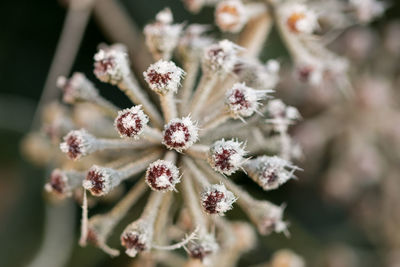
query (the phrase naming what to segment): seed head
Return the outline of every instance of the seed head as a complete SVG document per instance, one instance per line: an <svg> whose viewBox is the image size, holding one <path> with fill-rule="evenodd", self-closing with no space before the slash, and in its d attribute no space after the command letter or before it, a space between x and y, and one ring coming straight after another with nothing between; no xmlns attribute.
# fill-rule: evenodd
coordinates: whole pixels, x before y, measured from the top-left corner
<svg viewBox="0 0 400 267"><path fill-rule="evenodd" d="M174 149L179 152L183 151L191 146L197 141L198 137L198 129L196 125L191 121L190 117L184 117L181 119L173 119L164 127L163 136L163 144L169 149Z"/></svg>
<svg viewBox="0 0 400 267"><path fill-rule="evenodd" d="M195 259L198 259L202 261L209 256L210 256L219 250L219 246L215 239L214 235L209 234L205 234L205 235L199 238L196 242L192 242L188 244L187 250L189 254L189 256Z"/></svg>
<svg viewBox="0 0 400 267"><path fill-rule="evenodd" d="M115 187L120 184L121 178L118 172L111 168L101 167L94 164L87 173L86 178L82 183L84 188L89 191L95 196L102 196L107 194Z"/></svg>
<svg viewBox="0 0 400 267"><path fill-rule="evenodd" d="M223 138L222 140L216 141L210 148L208 157L208 161L212 168L217 171L223 174L230 175L238 170L241 166L244 161L244 157L246 153L242 147L242 143L237 141L231 140L225 141Z"/></svg>
<svg viewBox="0 0 400 267"><path fill-rule="evenodd" d="M253 207L252 214L252 219L257 226L259 232L263 235L267 235L273 232L277 232L278 233L287 231L287 224L282 220L283 216L284 207L274 205L268 202L264 201L257 201L251 206Z"/></svg>
<svg viewBox="0 0 400 267"><path fill-rule="evenodd" d="M294 177L293 175L294 171L300 169L293 165L289 162L283 159L276 156L268 157L270 156L262 156L248 161L244 163L244 167L248 172L249 175L265 190L270 190L275 189L290 179Z"/></svg>
<svg viewBox="0 0 400 267"><path fill-rule="evenodd" d="M138 139L139 136L147 126L149 120L146 114L142 110L141 105L137 105L130 108L125 109L118 112L118 115L114 121L114 125L121 137L132 138Z"/></svg>
<svg viewBox="0 0 400 267"><path fill-rule="evenodd" d="M112 45L114 46L105 47L101 48L94 56L95 63L94 64L94 73L99 80L103 82L109 83L114 85L117 84L123 80L123 78L130 74L130 64L126 52L126 48L121 45Z"/></svg>
<svg viewBox="0 0 400 267"><path fill-rule="evenodd" d="M233 208L232 205L236 200L236 199L232 192L228 191L225 186L221 183L222 184L216 184L207 186L201 194L201 203L205 212L211 214L217 214L222 216L227 211Z"/></svg>
<svg viewBox="0 0 400 267"><path fill-rule="evenodd" d="M263 91L255 90L251 88L246 86L245 83L235 83L231 89L226 92L225 98L225 102L230 112L234 118L247 117L251 116L256 111L260 104L258 101L266 98L266 93L272 91Z"/></svg>
<svg viewBox="0 0 400 267"><path fill-rule="evenodd" d="M156 20L154 23L146 25L144 29L144 33L146 40L146 44L150 51L157 60L162 58L166 59L170 57L172 53L178 42L182 29L182 25L178 24L172 24L173 20L172 14L169 8L166 8L158 13L156 16Z"/></svg>
<svg viewBox="0 0 400 267"><path fill-rule="evenodd" d="M57 82L57 86L63 90L63 101L66 103L72 104L78 101L84 101L91 100L98 97L98 91L93 85L86 77L84 74L76 72L68 79L63 76L58 77Z"/></svg>
<svg viewBox="0 0 400 267"><path fill-rule="evenodd" d="M71 170L65 171L60 169L54 169L51 174L49 181L45 186L45 190L52 193L61 198L68 197L72 195L74 189L81 185L84 175L80 172L75 171Z"/></svg>
<svg viewBox="0 0 400 267"><path fill-rule="evenodd" d="M155 63L150 65L146 72L143 73L145 79L150 88L159 94L164 95L170 92L176 93L180 84L181 79L185 72L180 68L176 66L174 62L170 61L159 60L159 61Z"/></svg>
<svg viewBox="0 0 400 267"><path fill-rule="evenodd" d="M237 0L229 0L225 1L221 1L217 6L215 12L215 21L218 27L223 31L231 32L235 33L241 30L246 22L247 18L245 10L245 7L241 1Z"/></svg>
<svg viewBox="0 0 400 267"><path fill-rule="evenodd" d="M69 192L67 183L68 179L64 173L59 169L56 169L51 173L50 180L45 186L46 191L51 192L53 192L60 196L65 195L68 190Z"/></svg>
<svg viewBox="0 0 400 267"><path fill-rule="evenodd" d="M232 72L233 69L237 61L237 53L242 48L228 40L223 40L216 44L213 44L206 49L204 53L203 60L202 64L204 72L218 72L224 74Z"/></svg>
<svg viewBox="0 0 400 267"><path fill-rule="evenodd" d="M164 160L158 160L149 165L146 172L146 182L153 190L158 191L168 191L175 190L175 185L180 182L179 171L178 169L172 162Z"/></svg>
<svg viewBox="0 0 400 267"><path fill-rule="evenodd" d="M291 32L296 34L301 33L311 34L318 26L318 18L314 11L308 7L302 4L298 4L288 3L283 8L286 25Z"/></svg>
<svg viewBox="0 0 400 267"><path fill-rule="evenodd" d="M150 245L152 237L152 232L149 228L144 220L140 219L138 221L134 222L126 227L126 228L123 232L120 237L122 246L126 247L126 254L131 257L135 257L138 252L146 251L146 250L150 249Z"/></svg>
<svg viewBox="0 0 400 267"><path fill-rule="evenodd" d="M60 148L62 152L66 153L70 159L77 160L83 156L85 156L92 152L94 148L95 137L87 132L86 130L82 129L76 130L71 131L63 138L64 142L60 144Z"/></svg>

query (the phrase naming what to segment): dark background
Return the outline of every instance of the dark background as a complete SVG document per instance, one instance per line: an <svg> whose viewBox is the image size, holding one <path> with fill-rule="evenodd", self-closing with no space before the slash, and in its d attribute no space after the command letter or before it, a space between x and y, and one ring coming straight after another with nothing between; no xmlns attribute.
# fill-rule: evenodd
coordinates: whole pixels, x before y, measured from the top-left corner
<svg viewBox="0 0 400 267"><path fill-rule="evenodd" d="M31 260L37 251L42 240L45 206L43 195L44 171L33 166L22 158L19 148L20 139L29 131L33 114L41 93L62 26L66 9L56 1L44 0L17 0L15 1L1 1L0 8L0 163L0 266L24 266ZM342 244L354 247L361 253L365 253L367 262L379 249L370 244L348 214L348 207L325 201L318 188L318 177L312 177L313 182L291 182L279 189L267 194L252 183L247 187L256 196L269 199L277 203L287 203L287 217L291 224L291 238L287 239L282 235L273 235L259 239L260 245L253 251L245 255L241 263L242 267L268 260L272 252L280 248L290 248L314 263L331 245ZM213 10L207 9L195 16L188 14L179 0L130 0L123 0L124 4L134 20L141 28L147 22L153 19L156 12L167 6L171 7L176 21L205 22L211 23L213 19ZM95 21L91 19L88 26L73 69L86 73L92 78L92 58L99 42L108 42L97 26ZM124 256L110 262L109 257L95 249L82 249L76 246L68 266L127 266L128 259ZM286 54L278 39L274 35L263 55L266 59L269 55L282 58ZM375 23L373 27L379 27L388 20L398 17L400 5L396 4L381 20ZM75 231L77 240L79 219L75 219ZM245 184L245 179L237 177L238 184ZM231 216L241 218L241 213L237 212ZM368 266L380 266L380 262L376 263ZM76 205L77 218L80 211Z"/></svg>

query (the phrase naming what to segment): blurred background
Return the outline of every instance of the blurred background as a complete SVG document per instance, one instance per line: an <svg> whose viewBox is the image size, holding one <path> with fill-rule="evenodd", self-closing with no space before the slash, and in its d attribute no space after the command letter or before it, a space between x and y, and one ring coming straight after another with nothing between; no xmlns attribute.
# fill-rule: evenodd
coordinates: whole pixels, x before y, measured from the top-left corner
<svg viewBox="0 0 400 267"><path fill-rule="evenodd" d="M294 80L289 68L290 62L285 49L276 33L272 32L262 54L262 59L277 58L284 64L283 75L285 81L280 84L277 90L285 101L299 108L304 120L293 129L293 135L304 148L304 158L296 164L306 170L299 175L299 180L289 182L277 190L266 193L253 183L248 183L244 177L237 176L237 181L257 197L287 204L286 217L290 222L290 238L276 234L265 237L259 237L258 246L241 259L240 266L252 266L268 261L277 249L287 248L302 256L309 266L349 267L356 266L400 266L400 96L399 92L400 24L399 20L400 5L394 0L392 5L383 17L367 27L358 26L350 29L341 35L332 45L332 49L350 58L355 66L351 74L355 94L349 98L331 88L311 88ZM63 227L49 229L59 235L60 251L55 250L53 258L68 257L67 266L129 266L129 260L125 255L113 260L99 250L92 248L81 249L78 245L80 208L74 204L62 203L56 210L46 205L43 188L46 178L46 171L25 160L20 149L20 141L30 130L34 116L57 45L66 14L66 7L64 1L48 0L21 0L17 1L1 1L0 70L0 266L27 266L39 252L46 227L46 212L53 212ZM213 9L207 8L195 15L189 14L179 0L120 0L121 4L140 29L153 18L158 11L167 6L172 9L176 21L182 21L213 24ZM91 16L71 70L84 72L92 80L96 80L92 73L93 56L100 42L112 43L109 33L98 22L95 16ZM104 85L96 82L104 96L119 99ZM244 216L238 211L228 215L239 219ZM57 266L49 262L47 266Z"/></svg>

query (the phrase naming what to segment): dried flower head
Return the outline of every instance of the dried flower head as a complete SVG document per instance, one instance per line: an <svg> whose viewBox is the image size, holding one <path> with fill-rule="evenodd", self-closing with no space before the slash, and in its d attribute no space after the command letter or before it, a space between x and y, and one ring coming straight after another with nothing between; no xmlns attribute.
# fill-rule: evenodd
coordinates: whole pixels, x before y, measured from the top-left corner
<svg viewBox="0 0 400 267"><path fill-rule="evenodd" d="M53 156L57 164L80 170L91 167L87 172L54 171L46 189L67 196L81 186L95 196L105 196L127 179L134 179L145 172L143 179L135 183L114 208L105 214L88 218L86 190L83 197L81 246L90 241L110 255L115 256L120 252L107 246L106 240L134 203L149 186L152 190L141 215L130 223L121 234L121 242L130 258L148 250L172 250L184 247L192 258L204 260L211 266L220 266L220 261L235 262L232 258L252 247L255 239L249 238L244 242L230 243L238 236L232 224L222 217L209 215L224 215L236 201L263 234L286 231L286 223L282 221L283 208L264 200L258 200L225 176L241 170L247 173L266 190L275 188L288 180L297 168L291 162L295 146L286 129L300 116L296 109L285 105L279 100L269 100L264 109L260 108L261 100L266 100L279 81L279 64L275 59L262 63L253 56L264 41L264 33L254 34L255 28L266 29L261 23L274 21L285 42L295 40L301 55L294 56L296 62L324 62L322 70L333 69L329 62L340 62L336 57L317 59L305 49L313 46L307 42L312 38L292 32L312 33L317 25L310 10L292 8L291 17L275 16L284 4L272 2L267 5L262 2L254 3L229 0L219 4L216 11L218 24L227 31L239 31L247 21L253 21L243 28L243 36L237 39L247 50L227 39L211 44L212 37L207 36L208 26L174 24L171 11L166 9L157 14L155 21L144 28L146 43L155 60L143 74L149 88L156 93L160 101L153 101L131 71L126 48L120 45L101 47L95 56L94 73L99 80L115 85L132 101L132 107L122 110L99 95L93 84L80 74L75 74L69 81L61 77L59 85L64 88L66 101L74 105L72 112L60 112L72 123L62 131L83 128L89 129L90 133L83 129L70 131L59 146L73 160L94 153L80 162L65 162L65 156L60 159L47 143L43 154ZM192 234L175 244L169 245L182 231L186 232L195 229ZM186 210L189 214L182 225L171 220ZM190 1L198 8L204 5L217 4L217 0ZM177 53L182 69L169 59ZM209 231L210 220L215 220L215 233ZM178 191L182 194L183 201L170 191ZM236 118L243 119L251 116L245 125ZM181 183L179 169L185 170ZM275 134L270 128L279 130L279 139ZM280 158L260 155L271 155L278 154ZM268 116L266 122L260 115ZM292 54L293 46L287 46ZM290 24L292 31L286 29ZM154 257L155 263L160 259Z"/></svg>
<svg viewBox="0 0 400 267"><path fill-rule="evenodd" d="M94 73L100 81L112 84L117 84L123 80L130 72L130 64L127 55L125 47L120 45L111 46L100 48L94 57L95 62L94 65Z"/></svg>
<svg viewBox="0 0 400 267"><path fill-rule="evenodd" d="M163 133L163 144L169 149L173 149L179 152L185 150L194 144L198 139L198 129L196 125L192 121L190 117L184 117L181 119L176 118L170 121L165 127Z"/></svg>
<svg viewBox="0 0 400 267"><path fill-rule="evenodd" d="M141 105L139 105L119 111L117 116L114 122L114 125L121 137L133 138L137 139L139 135L143 132L149 120L146 114L142 110Z"/></svg>
<svg viewBox="0 0 400 267"><path fill-rule="evenodd" d="M149 66L146 72L143 73L145 79L150 88L156 92L163 95L169 93L169 92L176 93L180 84L181 79L185 72L180 68L176 66L174 62L170 61L159 60L155 63Z"/></svg>
<svg viewBox="0 0 400 267"><path fill-rule="evenodd" d="M146 181L150 188L156 191L168 191L175 190L175 185L180 182L179 170L172 162L164 160L157 160L149 165L146 172Z"/></svg>
<svg viewBox="0 0 400 267"><path fill-rule="evenodd" d="M229 210L232 209L232 205L236 200L236 199L232 192L228 191L225 186L221 183L222 184L217 184L211 185L206 187L201 194L201 203L205 212L211 214L215 214L222 215Z"/></svg>
<svg viewBox="0 0 400 267"><path fill-rule="evenodd" d="M208 161L212 168L217 171L223 174L230 175L238 170L241 166L245 160L244 156L246 155L246 151L243 148L243 143L233 140L224 141L226 139L221 139L223 140L216 141L210 148L208 156Z"/></svg>

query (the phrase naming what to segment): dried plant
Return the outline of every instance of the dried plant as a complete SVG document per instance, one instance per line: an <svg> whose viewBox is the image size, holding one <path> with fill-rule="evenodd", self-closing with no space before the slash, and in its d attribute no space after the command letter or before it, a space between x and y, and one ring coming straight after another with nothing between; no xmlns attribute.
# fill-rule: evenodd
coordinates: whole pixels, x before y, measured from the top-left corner
<svg viewBox="0 0 400 267"><path fill-rule="evenodd" d="M63 91L63 100L68 106L55 103L44 108L43 127L48 138L44 140L39 133L32 133L25 141L25 150L39 161L51 161L57 165L44 189L60 198L75 196L83 204L80 245L91 243L112 256L118 256L120 251L106 244L114 229L149 187L151 192L142 214L126 227L120 235L121 244L129 257L139 254L148 260L167 263L173 266L183 265L185 260L172 250L183 248L189 256L188 266L200 260L203 264L213 266L232 266L241 255L255 245L253 229L246 223L229 221L223 216L238 204L262 234L288 232L283 216L284 206L256 199L228 177L237 172L244 172L265 191L275 189L295 176L294 172L300 169L291 162L302 154L299 146L289 137L289 127L301 118L296 108L287 105L272 96L279 80L280 63L272 58L264 64L257 58L272 26L275 25L294 62L295 71L299 79L313 85L335 86L346 92L351 90L347 74L349 65L346 59L336 55L326 47L331 34L360 22L365 23L383 12L384 6L375 1L312 1L249 1L245 3L238 0L217 1L191 0L184 1L189 10L197 12L205 5L216 5L215 18L219 30L239 34L235 39L218 41L208 36L210 26L175 24L170 9L165 9L158 13L154 22L144 28L145 42L155 61L142 73L147 88L142 87L140 79L132 73L127 48L123 44L101 45L94 57L94 73L100 81L118 87L134 103L132 107L122 109L101 96L93 83L81 73L74 73L70 78L60 77L57 84ZM109 212L88 217L88 205L99 197L108 198L129 179L137 182ZM294 254L287 254L297 266L303 266L303 261ZM173 62L172 58L179 60L180 66ZM54 149L51 144L59 145L59 149ZM93 197L87 198L87 190ZM152 99L156 94L159 101ZM136 179L143 173L143 179Z"/></svg>

